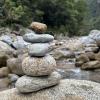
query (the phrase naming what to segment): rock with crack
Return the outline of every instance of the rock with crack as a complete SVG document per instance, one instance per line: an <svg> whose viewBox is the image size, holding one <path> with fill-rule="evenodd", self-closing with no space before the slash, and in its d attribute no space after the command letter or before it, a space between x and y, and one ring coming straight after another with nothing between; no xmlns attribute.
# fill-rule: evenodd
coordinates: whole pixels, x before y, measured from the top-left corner
<svg viewBox="0 0 100 100"><path fill-rule="evenodd" d="M61 78L60 74L57 73L59 72L52 72L51 75L42 77L36 77L22 76L21 79L20 77L16 83L16 88L20 91L18 92L24 93L28 93L38 91L42 89L43 89L53 86L57 84L59 84L59 82Z"/></svg>

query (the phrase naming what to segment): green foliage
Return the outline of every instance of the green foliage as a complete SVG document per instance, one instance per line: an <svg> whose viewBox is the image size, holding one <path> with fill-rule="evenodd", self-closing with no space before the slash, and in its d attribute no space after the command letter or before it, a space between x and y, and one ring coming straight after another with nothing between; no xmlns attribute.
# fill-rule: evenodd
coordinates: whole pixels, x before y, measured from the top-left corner
<svg viewBox="0 0 100 100"><path fill-rule="evenodd" d="M100 1L98 0L86 0L88 5L88 12L86 20L87 22L86 21L87 28L87 32L88 32L92 29L96 29L100 30Z"/></svg>
<svg viewBox="0 0 100 100"><path fill-rule="evenodd" d="M24 25L25 26L29 25L32 21L37 21L42 22L46 24L51 28L56 29L62 31L62 32L67 31L66 33L68 32L70 36L75 35L77 35L80 31L82 27L84 24L84 18L86 10L86 4L84 0L4 0L6 1L2 4L3 14L4 12L3 17L5 19L2 19L4 25L11 25L15 23Z"/></svg>

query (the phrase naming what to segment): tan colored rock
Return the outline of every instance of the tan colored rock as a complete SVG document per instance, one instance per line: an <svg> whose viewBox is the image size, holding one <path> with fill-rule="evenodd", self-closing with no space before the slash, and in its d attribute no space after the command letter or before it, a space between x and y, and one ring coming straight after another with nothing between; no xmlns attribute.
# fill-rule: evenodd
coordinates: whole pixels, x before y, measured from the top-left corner
<svg viewBox="0 0 100 100"><path fill-rule="evenodd" d="M14 50L7 44L1 41L0 42L0 51L5 51L3 52L10 53L11 54Z"/></svg>
<svg viewBox="0 0 100 100"><path fill-rule="evenodd" d="M5 77L7 78L1 78L0 81L0 89L7 88L11 82L9 78Z"/></svg>
<svg viewBox="0 0 100 100"><path fill-rule="evenodd" d="M90 60L95 60L95 53L91 52L86 52L86 54Z"/></svg>
<svg viewBox="0 0 100 100"><path fill-rule="evenodd" d="M95 69L100 68L100 61L91 61L86 63L85 63L80 67L83 69Z"/></svg>
<svg viewBox="0 0 100 100"><path fill-rule="evenodd" d="M50 54L57 60L71 58L75 58L75 55L73 51L72 50L68 50L65 48L60 48L62 49L57 49L53 50Z"/></svg>
<svg viewBox="0 0 100 100"><path fill-rule="evenodd" d="M41 58L33 57L27 57L23 60L22 65L23 72L27 75L31 76L35 76L48 75L54 70L56 66L56 62L54 58L52 56L48 55L46 55L46 56Z"/></svg>
<svg viewBox="0 0 100 100"><path fill-rule="evenodd" d="M46 31L47 29L47 25L39 22L32 22L30 26L35 32L42 33Z"/></svg>
<svg viewBox="0 0 100 100"><path fill-rule="evenodd" d="M10 72L8 67L4 67L0 68L0 77L4 77L8 76L8 75Z"/></svg>
<svg viewBox="0 0 100 100"><path fill-rule="evenodd" d="M7 60L7 66L11 71L13 73L19 75L23 75L24 74L22 70L22 59L20 58L11 58Z"/></svg>
<svg viewBox="0 0 100 100"><path fill-rule="evenodd" d="M40 91L29 94L20 94L16 88L14 89L7 90L2 92L0 92L0 100L99 100L100 98L100 84L98 83L93 82L89 81L82 80L66 79L65 80L61 80L59 85L58 85L54 87L48 88L50 89L45 89Z"/></svg>
<svg viewBox="0 0 100 100"><path fill-rule="evenodd" d="M1 51L0 54L0 67L5 66L6 66L6 62L8 58L7 55L8 54L4 54L6 53Z"/></svg>
<svg viewBox="0 0 100 100"><path fill-rule="evenodd" d="M76 56L76 66L80 66L85 63L90 61L89 60L89 59L87 55L86 54L82 54L78 56Z"/></svg>
<svg viewBox="0 0 100 100"><path fill-rule="evenodd" d="M99 61L100 61L100 52L96 54L95 55L95 59Z"/></svg>

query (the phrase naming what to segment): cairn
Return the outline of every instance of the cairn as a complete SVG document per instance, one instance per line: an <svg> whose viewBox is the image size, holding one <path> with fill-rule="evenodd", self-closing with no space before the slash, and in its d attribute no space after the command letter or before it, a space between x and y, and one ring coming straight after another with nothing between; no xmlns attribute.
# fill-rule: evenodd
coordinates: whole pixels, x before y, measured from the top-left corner
<svg viewBox="0 0 100 100"><path fill-rule="evenodd" d="M47 34L43 34L44 31L46 31L47 27L46 25L41 23L35 22L34 21L31 25L31 27L34 31L34 32L26 34L23 37L23 39L27 42L31 43L31 45L29 45L28 50L28 57L25 58L22 62L22 69L25 75L19 78L16 83L15 85L19 92L24 93L29 93L37 91L54 86L58 84L61 78L61 77L58 72L56 72L54 71L56 66L56 62L54 58L50 55L48 53L50 52L51 48L50 41L51 43L54 39L55 38L51 35ZM40 33L42 34L39 34Z"/></svg>

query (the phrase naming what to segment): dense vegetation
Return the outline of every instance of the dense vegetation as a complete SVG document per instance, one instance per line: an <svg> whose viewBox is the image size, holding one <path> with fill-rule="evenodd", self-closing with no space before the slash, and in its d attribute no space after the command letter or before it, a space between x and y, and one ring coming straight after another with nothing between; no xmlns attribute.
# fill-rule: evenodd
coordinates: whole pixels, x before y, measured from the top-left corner
<svg viewBox="0 0 100 100"><path fill-rule="evenodd" d="M71 36L74 35L78 35L86 33L91 29L94 28L99 28L100 24L100 12L99 14L100 8L100 3L97 2L98 0L61 0L0 0L0 26L11 26L15 24L20 24L24 26L29 26L29 24L33 21L37 21L42 22L48 25L50 29L52 29L58 31L70 33L69 35Z"/></svg>
<svg viewBox="0 0 100 100"><path fill-rule="evenodd" d="M91 20L88 20L89 24L89 28L92 29L100 29L100 0L87 0L88 8L89 12L88 10L89 14L88 12L88 18L86 18Z"/></svg>

